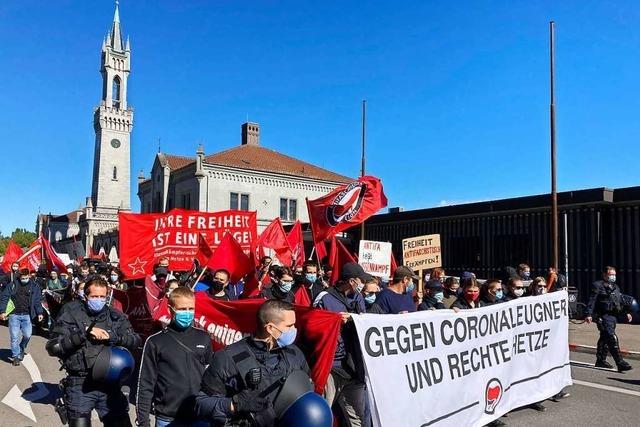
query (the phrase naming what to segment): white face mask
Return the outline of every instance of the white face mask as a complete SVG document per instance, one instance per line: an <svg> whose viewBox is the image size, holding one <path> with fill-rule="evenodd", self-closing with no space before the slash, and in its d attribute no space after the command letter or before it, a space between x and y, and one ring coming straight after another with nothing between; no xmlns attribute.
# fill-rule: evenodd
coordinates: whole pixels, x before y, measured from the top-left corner
<svg viewBox="0 0 640 427"><path fill-rule="evenodd" d="M524 289L517 289L515 290L514 291L514 295L518 297L521 297L524 293Z"/></svg>

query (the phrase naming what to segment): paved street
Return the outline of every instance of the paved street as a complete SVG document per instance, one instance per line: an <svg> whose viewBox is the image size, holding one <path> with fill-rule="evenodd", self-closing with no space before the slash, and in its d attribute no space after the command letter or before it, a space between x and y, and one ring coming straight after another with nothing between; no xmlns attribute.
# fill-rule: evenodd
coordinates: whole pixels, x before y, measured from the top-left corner
<svg viewBox="0 0 640 427"><path fill-rule="evenodd" d="M629 360L636 370L624 374L590 367L594 359L592 355L572 352L574 386L570 387L571 397L558 403L546 401L547 412L542 414L530 409L523 409L512 412L501 420L512 426L534 426L547 427L551 425L579 426L584 425L637 426L640 419L640 360ZM45 339L39 336L34 336L29 346L29 353L21 367L13 367L8 362L8 329L4 326L0 326L0 374L2 378L0 382L0 425L15 427L38 426L59 426L60 422L52 404L59 393L57 385L62 375L57 361L47 355L44 349Z"/></svg>

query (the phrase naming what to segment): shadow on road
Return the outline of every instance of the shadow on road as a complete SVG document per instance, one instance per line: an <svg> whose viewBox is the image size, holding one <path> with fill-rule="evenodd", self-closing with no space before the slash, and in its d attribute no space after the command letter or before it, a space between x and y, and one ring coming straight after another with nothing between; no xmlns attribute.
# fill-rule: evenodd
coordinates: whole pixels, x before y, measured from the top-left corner
<svg viewBox="0 0 640 427"><path fill-rule="evenodd" d="M636 380L626 379L622 378L608 377L608 379L617 381L625 384L634 385L640 386L640 380Z"/></svg>
<svg viewBox="0 0 640 427"><path fill-rule="evenodd" d="M1 360L7 363L11 363L11 350L9 349L4 348L0 349L0 360Z"/></svg>
<svg viewBox="0 0 640 427"><path fill-rule="evenodd" d="M36 383L32 383L29 388L23 391L22 395L24 399L32 403L36 403L48 405L53 405L57 398L61 396L61 392L59 384L40 382ZM44 388L47 392L45 396L44 393L37 393L37 391ZM39 398L38 394L43 394L43 396ZM38 396L34 398L33 395Z"/></svg>

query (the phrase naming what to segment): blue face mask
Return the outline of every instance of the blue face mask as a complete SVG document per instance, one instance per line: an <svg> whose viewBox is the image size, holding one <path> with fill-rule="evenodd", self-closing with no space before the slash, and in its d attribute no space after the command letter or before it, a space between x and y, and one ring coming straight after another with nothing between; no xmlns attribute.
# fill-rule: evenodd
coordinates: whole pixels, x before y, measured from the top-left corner
<svg viewBox="0 0 640 427"><path fill-rule="evenodd" d="M30 280L29 278L21 278L20 281L23 284L28 284Z"/></svg>
<svg viewBox="0 0 640 427"><path fill-rule="evenodd" d="M522 274L522 278L525 280L529 280L530 276L530 272L523 272Z"/></svg>
<svg viewBox="0 0 640 427"><path fill-rule="evenodd" d="M81 299L83 300L85 299L84 290L85 289L79 289L77 292L77 296Z"/></svg>
<svg viewBox="0 0 640 427"><path fill-rule="evenodd" d="M375 293L371 293L365 296L364 297L365 303L369 305L371 305L375 303L377 295Z"/></svg>
<svg viewBox="0 0 640 427"><path fill-rule="evenodd" d="M305 276L308 281L312 283L314 283L317 279L317 274L306 274Z"/></svg>
<svg viewBox="0 0 640 427"><path fill-rule="evenodd" d="M406 291L407 294L412 293L415 289L415 284L412 280L407 286Z"/></svg>
<svg viewBox="0 0 640 427"><path fill-rule="evenodd" d="M500 290L495 293L495 299L498 300L502 299L504 297L503 290Z"/></svg>
<svg viewBox="0 0 640 427"><path fill-rule="evenodd" d="M285 332L281 332L281 334L277 339L276 337L276 341L279 347L285 347L290 345L293 344L296 338L297 334L297 328L293 327Z"/></svg>
<svg viewBox="0 0 640 427"><path fill-rule="evenodd" d="M439 302L442 302L444 299L444 292L438 292L434 294L434 298Z"/></svg>
<svg viewBox="0 0 640 427"><path fill-rule="evenodd" d="M293 284L293 282L291 281L281 281L279 284L280 289L284 292L287 293L291 291Z"/></svg>
<svg viewBox="0 0 640 427"><path fill-rule="evenodd" d="M190 327L194 319L194 315L195 315L194 311L184 310L179 310L174 312L174 316L173 321L179 328L184 329Z"/></svg>
<svg viewBox="0 0 640 427"><path fill-rule="evenodd" d="M94 298L87 300L87 305L90 311L94 313L98 313L99 312L103 309L106 304L106 298Z"/></svg>

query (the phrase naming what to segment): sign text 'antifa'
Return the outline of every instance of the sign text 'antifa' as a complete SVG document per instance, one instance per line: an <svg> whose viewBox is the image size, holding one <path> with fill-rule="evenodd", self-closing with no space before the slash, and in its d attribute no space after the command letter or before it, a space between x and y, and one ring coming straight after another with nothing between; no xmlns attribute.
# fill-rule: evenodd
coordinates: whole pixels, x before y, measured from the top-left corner
<svg viewBox="0 0 640 427"><path fill-rule="evenodd" d="M370 357L393 357L397 355L434 349L440 350L453 344L490 336L522 326L543 323L557 320L568 315L566 299L544 302L534 302L509 308L500 311L441 321L438 331L432 322L423 322L397 326L369 327L364 334L364 349ZM505 339L487 344L457 353L449 353L439 350L433 357L405 365L408 386L412 393L443 381L446 374L451 381L481 370L488 369L511 360L521 354L535 352L547 347L551 332L549 328L517 333L511 342Z"/></svg>

